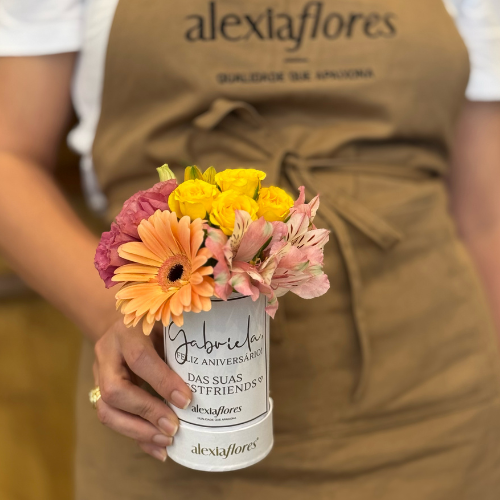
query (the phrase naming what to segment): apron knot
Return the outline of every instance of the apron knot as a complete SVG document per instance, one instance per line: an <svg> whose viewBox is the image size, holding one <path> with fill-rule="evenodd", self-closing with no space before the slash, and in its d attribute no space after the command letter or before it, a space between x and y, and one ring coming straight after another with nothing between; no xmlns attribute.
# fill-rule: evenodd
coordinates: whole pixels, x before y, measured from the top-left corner
<svg viewBox="0 0 500 500"><path fill-rule="evenodd" d="M298 187L304 184L308 198L319 193L324 201L322 205L322 217L326 220L338 242L340 251L347 273L351 294L351 303L354 325L360 348L361 368L354 395L354 400L359 400L365 392L370 373L371 353L366 314L363 305L362 283L361 274L347 224L354 226L382 249L387 251L404 237L399 231L348 193L340 189L323 192L316 184L312 171L317 168L326 168L331 171L400 176L408 178L421 178L421 174L401 166L366 164L358 164L353 161L337 159L304 159L288 148L280 130L271 127L250 103L220 98L214 101L208 110L193 120L194 128L201 133L206 134L204 141L210 151L216 147L212 140L217 133L222 133L225 139L218 145L230 153L251 151L258 154L262 169L269 174L268 178L272 184L278 181L280 174L284 174L293 186ZM201 136L197 135L194 141L199 147L203 142ZM237 156L234 161L242 161ZM232 144L229 148L228 139Z"/></svg>

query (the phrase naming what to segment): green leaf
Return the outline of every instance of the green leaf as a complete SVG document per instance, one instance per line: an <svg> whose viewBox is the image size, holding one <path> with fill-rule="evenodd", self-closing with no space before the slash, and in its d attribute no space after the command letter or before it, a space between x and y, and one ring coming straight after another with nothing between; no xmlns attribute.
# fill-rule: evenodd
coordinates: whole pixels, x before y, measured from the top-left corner
<svg viewBox="0 0 500 500"><path fill-rule="evenodd" d="M217 172L213 166L211 166L207 168L203 174L203 180L208 183L214 185L216 184L215 180L215 176Z"/></svg>
<svg viewBox="0 0 500 500"><path fill-rule="evenodd" d="M191 166L189 166L185 168L184 182L190 180L197 180L195 179L203 180L203 175L200 169L195 165Z"/></svg>

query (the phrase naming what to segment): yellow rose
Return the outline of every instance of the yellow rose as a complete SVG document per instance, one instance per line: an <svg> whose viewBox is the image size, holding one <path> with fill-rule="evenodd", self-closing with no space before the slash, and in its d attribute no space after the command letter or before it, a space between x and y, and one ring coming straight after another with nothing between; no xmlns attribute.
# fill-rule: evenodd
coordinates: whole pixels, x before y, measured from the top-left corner
<svg viewBox="0 0 500 500"><path fill-rule="evenodd" d="M266 176L265 172L253 169L227 169L222 172L216 174L214 179L222 192L233 190L241 194L246 195L256 200L261 186L261 182Z"/></svg>
<svg viewBox="0 0 500 500"><path fill-rule="evenodd" d="M283 221L288 215L290 208L294 205L294 200L282 189L278 187L272 186L270 187L261 189L258 201L259 209L257 213L258 217L264 217L265 220L269 222L278 221Z"/></svg>
<svg viewBox="0 0 500 500"><path fill-rule="evenodd" d="M171 193L168 200L168 204L171 211L176 213L178 219L187 214L193 220L197 218L205 219L212 209L213 202L218 193L217 187L198 179L184 181Z"/></svg>
<svg viewBox="0 0 500 500"><path fill-rule="evenodd" d="M212 205L212 210L210 214L210 220L212 224L219 226L224 233L229 236L233 233L235 221L235 210L243 210L249 213L253 221L257 219L258 204L250 196L242 195L235 191L231 190L222 193L215 199Z"/></svg>

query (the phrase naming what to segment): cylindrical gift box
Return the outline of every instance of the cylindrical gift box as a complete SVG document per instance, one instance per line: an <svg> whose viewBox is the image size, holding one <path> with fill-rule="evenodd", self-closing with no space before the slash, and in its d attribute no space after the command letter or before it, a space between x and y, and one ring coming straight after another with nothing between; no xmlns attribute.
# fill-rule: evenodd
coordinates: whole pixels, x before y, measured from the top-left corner
<svg viewBox="0 0 500 500"><path fill-rule="evenodd" d="M269 397L269 318L265 311L266 299L263 295L255 302L249 297L234 293L226 302L213 297L211 311L198 313L184 313L184 326L178 327L173 323L164 329L166 363L189 385L193 394L192 403L184 410L171 405L180 422L179 429L167 453L171 459L187 467L207 471L228 471L247 467L261 460L270 452L273 445L272 416L272 402Z"/></svg>

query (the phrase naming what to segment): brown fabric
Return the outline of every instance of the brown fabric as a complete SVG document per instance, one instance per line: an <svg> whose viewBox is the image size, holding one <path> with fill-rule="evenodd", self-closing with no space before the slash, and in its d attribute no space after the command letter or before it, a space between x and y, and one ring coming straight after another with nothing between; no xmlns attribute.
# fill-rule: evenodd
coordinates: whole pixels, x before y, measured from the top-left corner
<svg viewBox="0 0 500 500"><path fill-rule="evenodd" d="M120 0L108 48L102 113L93 153L98 173L115 213L126 196L154 179L154 168L165 161L175 165L251 166L266 169L270 181L278 181L290 191L305 183L309 195L318 189L323 194L318 224L332 228L332 238L326 249L325 264L332 286L325 296L306 302L290 294L282 299L277 320L272 324L271 389L275 404L275 448L267 459L249 469L221 474L195 472L170 462L165 465L148 458L130 442L99 425L85 397L92 383L90 346L84 350L80 374L77 485L77 499L241 498L383 500L497 499L500 491L500 439L499 363L496 337L478 280L448 214L446 192L441 176L446 170L450 137L463 97L467 74L466 50L440 0L402 3L398 0L310 2L288 1L144 2ZM285 81L220 83L220 74L257 72L284 71ZM304 6L310 9L299 50L289 51L298 41L278 39L277 30L291 14L297 35ZM211 5L215 6L218 30L214 40L187 41L184 32L196 37L196 15L204 16L204 37L212 38ZM299 68L336 74L336 78L290 81L288 73ZM221 35L221 22L231 38L249 32L249 38L231 42ZM341 79L342 70L365 70ZM320 11L321 19L315 32L314 9ZM274 21L273 39L269 39L269 17ZM247 19L260 29L258 36Z"/></svg>
<svg viewBox="0 0 500 500"><path fill-rule="evenodd" d="M421 168L439 172L445 172L447 152L455 119L461 106L468 75L467 52L441 0L406 2L398 0L363 1L341 0L322 2L321 18L313 39L314 20L307 17L300 49L292 51L296 43L286 39L285 18L277 15L290 15L294 35L298 36L301 12L308 3L304 0L254 0L250 3L236 0L173 2L150 0L146 5L136 0L120 0L111 31L106 63L102 111L94 147L94 160L100 182L111 200L112 212L119 210L123 196L136 190L138 178L144 184L156 179L155 167L165 162L180 166L195 163L201 166L262 166L275 181L284 149L305 158L332 158L399 165L403 168ZM219 120L200 122L199 118L219 97L251 104L272 129L280 131L284 143L270 148L233 132L229 126L216 127ZM282 72L284 81L253 83L219 83L221 74L276 74ZM241 24L225 31L230 37L241 36L240 41L228 41L220 32L221 19L230 14L238 14ZM188 41L186 33L202 19L205 40ZM294 81L290 74L309 71L311 81ZM256 125L251 113L240 109L233 114ZM260 17L259 31L263 39L253 32L245 15L254 21ZM269 40L268 9L272 12L273 38ZM212 3L218 28L212 36ZM340 28L336 38L325 37L325 26L330 37ZM317 72L331 77L317 79ZM298 58L308 62L286 62Z"/></svg>

